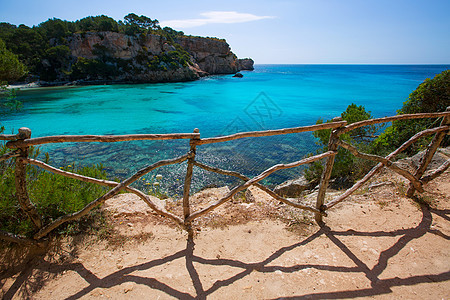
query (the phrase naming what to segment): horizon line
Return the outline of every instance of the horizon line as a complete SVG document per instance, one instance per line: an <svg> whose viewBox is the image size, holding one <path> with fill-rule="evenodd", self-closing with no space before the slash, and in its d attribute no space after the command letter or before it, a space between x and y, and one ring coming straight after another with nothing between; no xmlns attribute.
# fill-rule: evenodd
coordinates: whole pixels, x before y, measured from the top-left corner
<svg viewBox="0 0 450 300"><path fill-rule="evenodd" d="M411 65L446 65L450 66L450 63L256 63L255 61L254 65Z"/></svg>

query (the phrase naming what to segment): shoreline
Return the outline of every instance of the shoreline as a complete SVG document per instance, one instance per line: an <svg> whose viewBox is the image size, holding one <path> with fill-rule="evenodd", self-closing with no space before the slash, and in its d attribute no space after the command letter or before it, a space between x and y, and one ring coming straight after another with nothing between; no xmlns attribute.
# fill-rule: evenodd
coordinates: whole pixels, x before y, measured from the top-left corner
<svg viewBox="0 0 450 300"><path fill-rule="evenodd" d="M234 75L235 73L230 74L212 74L200 77L196 79L190 80L162 81L125 81L103 80L95 80L91 81L81 80L74 81L54 82L43 82L37 81L29 83L8 84L6 87L7 90L16 89L23 90L45 88L58 87L80 87L84 86L107 85L118 85L122 84L127 85L152 84L169 83L175 83L186 82L197 81L201 78L220 75L226 76L227 75ZM248 71L247 69L242 71Z"/></svg>

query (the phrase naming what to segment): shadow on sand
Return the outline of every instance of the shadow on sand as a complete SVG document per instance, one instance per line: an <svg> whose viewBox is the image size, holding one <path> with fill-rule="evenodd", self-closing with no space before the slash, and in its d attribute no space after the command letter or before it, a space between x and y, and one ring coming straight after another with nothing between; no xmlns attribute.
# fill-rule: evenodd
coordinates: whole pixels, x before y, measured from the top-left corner
<svg viewBox="0 0 450 300"><path fill-rule="evenodd" d="M427 233L435 234L449 241L450 237L439 231L431 228L433 214L438 215L448 222L450 210L435 210L421 205L422 217L421 222L415 227L391 231L385 231L363 232L351 230L345 231L335 231L323 224L317 232L299 242L279 249L262 261L255 263L247 263L239 260L223 259L206 259L195 255L194 240L191 235L188 237L186 249L177 252L163 258L124 268L120 270L102 278L97 277L81 263L54 263L44 261L42 256L35 257L28 263L28 267L19 273L11 287L5 291L4 299L12 299L21 287L25 286L25 292L29 291L29 296L45 282L46 278L38 278L30 276L34 270L56 274L69 270L76 271L89 285L66 299L77 299L86 295L97 288L109 288L127 282L133 282L140 285L145 285L179 299L206 299L214 294L218 289L232 284L246 277L254 270L264 273L279 271L286 273L292 273L308 268L333 272L352 273L362 273L370 282L371 288L348 290L338 290L330 292L306 294L278 298L282 299L334 299L363 297L392 293L391 287L400 286L410 286L422 283L450 281L450 271L438 274L430 274L400 278L379 279L379 275L386 269L389 260L396 256L408 243L423 236ZM320 237L324 236L337 246L357 266L351 267L344 267L315 264L305 264L286 267L282 266L269 266L269 264L288 251L304 246ZM163 265L180 258L184 259L186 268L190 276L196 294L192 295L152 278L136 276L132 272L146 270ZM344 236L387 237L399 237L395 244L381 252L374 267L370 268L352 252L340 238ZM229 266L243 270L235 275L224 280L216 280L210 288L205 290L194 263L215 266ZM5 271L0 277L0 283L12 275Z"/></svg>

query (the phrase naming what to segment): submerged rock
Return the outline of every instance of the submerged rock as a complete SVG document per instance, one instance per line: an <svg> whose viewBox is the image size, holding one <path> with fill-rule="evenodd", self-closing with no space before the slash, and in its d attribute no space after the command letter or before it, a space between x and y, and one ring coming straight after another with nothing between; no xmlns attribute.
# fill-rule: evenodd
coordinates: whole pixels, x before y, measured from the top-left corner
<svg viewBox="0 0 450 300"><path fill-rule="evenodd" d="M233 78L234 77L240 78L244 77L243 74L242 74L238 72L239 73L234 74Z"/></svg>

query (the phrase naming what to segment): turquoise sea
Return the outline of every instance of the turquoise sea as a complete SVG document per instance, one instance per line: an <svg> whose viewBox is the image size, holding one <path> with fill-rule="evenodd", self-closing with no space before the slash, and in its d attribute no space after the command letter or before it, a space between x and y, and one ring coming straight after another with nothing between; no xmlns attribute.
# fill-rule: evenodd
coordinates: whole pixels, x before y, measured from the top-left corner
<svg viewBox="0 0 450 300"><path fill-rule="evenodd" d="M318 118L329 119L339 115L351 103L363 105L376 117L394 115L408 96L424 79L433 77L442 71L449 69L450 65L256 65L253 72L243 72L244 78L234 78L230 75L210 76L194 82L132 85L113 85L48 88L20 91L17 98L25 104L21 111L1 115L1 124L10 132L22 127L30 127L33 137L66 134L119 134L191 132L198 127L203 138L246 131L314 125ZM42 151L48 151L53 165L102 163L111 176L122 179L136 170L164 158L174 157L188 152L188 141L177 141L151 142L128 142L112 144L62 144L42 147ZM211 165L239 171L248 175L255 175L276 163L295 161L318 148L311 134L296 134L287 136L264 138L254 138L219 144L200 146L197 152L198 160ZM167 167L147 176L146 180L151 183L153 175L160 173L165 177L160 188L172 195L181 192L186 165L182 164L172 167ZM212 184L222 185L235 183L222 176L212 176L207 172L194 168L194 190ZM278 183L302 171L298 169L279 173L268 178L267 184Z"/></svg>

